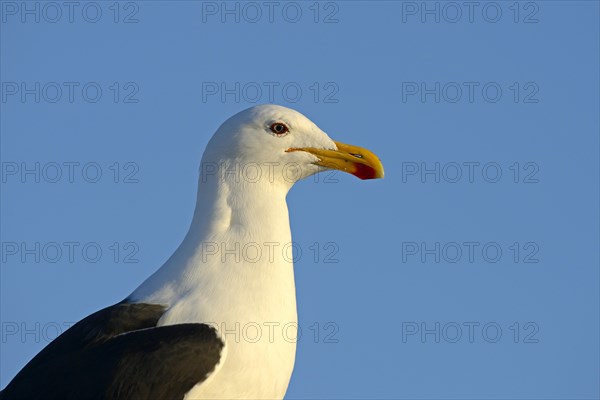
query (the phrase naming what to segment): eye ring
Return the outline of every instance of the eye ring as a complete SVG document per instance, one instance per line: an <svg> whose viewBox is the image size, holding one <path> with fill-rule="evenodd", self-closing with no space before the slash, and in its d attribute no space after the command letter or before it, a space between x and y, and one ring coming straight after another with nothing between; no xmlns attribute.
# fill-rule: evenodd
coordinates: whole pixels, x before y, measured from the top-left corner
<svg viewBox="0 0 600 400"><path fill-rule="evenodd" d="M275 122L270 125L270 130L276 135L281 136L289 132L289 129L287 125L282 122Z"/></svg>

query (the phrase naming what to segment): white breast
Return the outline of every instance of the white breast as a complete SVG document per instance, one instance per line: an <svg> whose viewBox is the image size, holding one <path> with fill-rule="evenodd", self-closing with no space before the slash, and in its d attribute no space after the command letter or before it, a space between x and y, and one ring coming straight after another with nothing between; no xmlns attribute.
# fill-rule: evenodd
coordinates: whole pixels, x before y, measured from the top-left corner
<svg viewBox="0 0 600 400"><path fill-rule="evenodd" d="M132 294L132 300L166 305L168 309L159 322L159 326L186 323L207 323L216 327L226 344L219 364L206 380L195 387L187 394L186 399L206 398L215 399L228 398L275 399L284 397L293 369L296 349L297 317L293 265L289 255L291 236L287 206L285 200L286 188L260 187L247 187L242 190L234 190L225 182L219 181L211 191L206 190L206 183L199 188L197 207L190 230L180 247L162 267ZM246 252L249 246L260 250L261 257L256 258L256 252Z"/></svg>
<svg viewBox="0 0 600 400"><path fill-rule="evenodd" d="M234 271L222 281L224 287L202 286L205 290L213 293L208 302L204 293L194 291L175 303L160 321L159 325L193 322L208 323L216 327L225 344L220 363L206 381L198 385L186 395L186 399L229 399L236 398L259 399L280 399L285 395L294 366L297 330L297 317L292 265L271 266L273 270L264 274L256 269L257 265L240 265L235 267L239 271Z"/></svg>

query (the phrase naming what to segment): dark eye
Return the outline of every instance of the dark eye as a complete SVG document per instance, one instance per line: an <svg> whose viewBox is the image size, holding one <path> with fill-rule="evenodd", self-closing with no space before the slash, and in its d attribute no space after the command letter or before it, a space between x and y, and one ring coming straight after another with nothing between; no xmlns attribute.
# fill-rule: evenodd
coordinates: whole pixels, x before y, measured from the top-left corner
<svg viewBox="0 0 600 400"><path fill-rule="evenodd" d="M271 124L270 129L272 132L278 135L282 135L288 132L289 132L289 128L283 123L279 122L274 122L276 123Z"/></svg>

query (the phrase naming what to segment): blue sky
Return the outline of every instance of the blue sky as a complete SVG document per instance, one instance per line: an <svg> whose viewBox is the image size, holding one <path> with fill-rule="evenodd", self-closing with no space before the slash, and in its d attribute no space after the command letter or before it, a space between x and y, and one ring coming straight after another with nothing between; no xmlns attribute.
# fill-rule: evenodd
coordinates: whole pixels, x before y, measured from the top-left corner
<svg viewBox="0 0 600 400"><path fill-rule="evenodd" d="M40 3L1 1L1 91L2 225L0 381L2 387L60 330L96 310L121 300L166 260L186 233L194 204L199 160L209 137L225 118L254 104L273 102L300 110L336 140L368 147L379 155L387 169L385 180L363 182L340 173L300 182L288 196L294 237L303 253L295 260L301 336L288 398L450 398L590 399L599 397L599 62L599 5L595 1L478 2L471 6L458 2L345 1L252 3L183 1L111 2Z"/></svg>

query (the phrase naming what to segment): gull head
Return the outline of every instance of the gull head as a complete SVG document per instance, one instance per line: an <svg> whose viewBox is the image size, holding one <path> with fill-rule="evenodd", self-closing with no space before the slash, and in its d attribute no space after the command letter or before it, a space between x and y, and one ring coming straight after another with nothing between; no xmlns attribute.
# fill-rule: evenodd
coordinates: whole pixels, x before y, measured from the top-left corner
<svg viewBox="0 0 600 400"><path fill-rule="evenodd" d="M284 182L290 186L297 181L321 171L334 169L343 171L364 179L384 178L383 166L377 156L367 149L334 141L312 121L296 110L277 105L267 104L252 107L236 114L223 123L212 137L208 144L202 159L202 169L219 170L221 177L240 180L240 176L247 181L268 179L272 181Z"/></svg>

